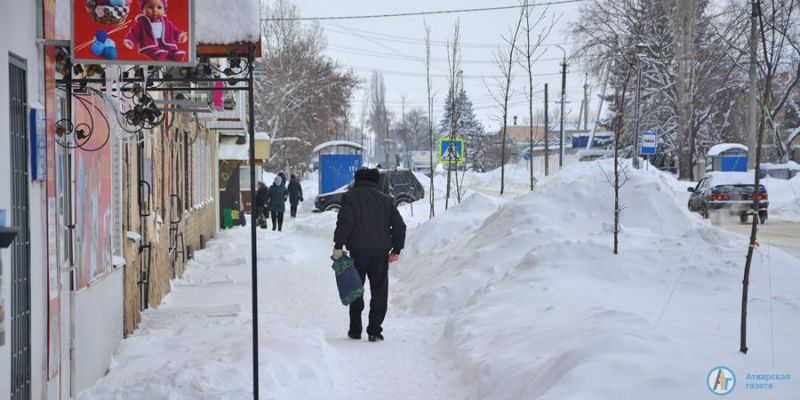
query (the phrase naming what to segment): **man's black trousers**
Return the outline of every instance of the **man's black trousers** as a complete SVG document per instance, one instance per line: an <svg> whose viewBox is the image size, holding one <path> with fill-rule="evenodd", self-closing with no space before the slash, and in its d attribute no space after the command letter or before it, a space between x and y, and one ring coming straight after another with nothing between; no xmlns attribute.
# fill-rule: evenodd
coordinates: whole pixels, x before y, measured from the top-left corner
<svg viewBox="0 0 800 400"><path fill-rule="evenodd" d="M365 278L369 278L371 297L369 315L369 324L366 330L368 335L374 335L381 334L382 330L382 325L387 311L388 293L388 271L389 267L388 254L380 256L364 256L354 255L354 260L355 266L359 273L362 282L365 282ZM350 334L360 334L362 331L362 322L361 315L365 306L363 297L350 304Z"/></svg>

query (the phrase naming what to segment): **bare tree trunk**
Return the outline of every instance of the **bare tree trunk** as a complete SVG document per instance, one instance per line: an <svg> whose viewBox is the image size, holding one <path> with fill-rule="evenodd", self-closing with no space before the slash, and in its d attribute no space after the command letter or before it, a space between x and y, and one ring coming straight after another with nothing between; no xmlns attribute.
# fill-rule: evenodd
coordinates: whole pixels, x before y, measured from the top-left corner
<svg viewBox="0 0 800 400"><path fill-rule="evenodd" d="M554 19L548 27L544 27L538 36L535 42L532 41L532 33L536 28L544 19L546 15L544 12L536 21L531 21L531 12L533 5L531 0L523 0L523 10L525 21L526 47L522 53L526 61L524 65L528 75L528 93L527 93L529 109L530 130L529 135L529 153L530 191L534 190L536 180L534 172L534 128L533 123L534 119L533 104L533 90L534 86L533 77L533 65L536 57L536 53L543 42L549 35L555 25Z"/></svg>
<svg viewBox="0 0 800 400"><path fill-rule="evenodd" d="M503 73L503 80L501 83L502 105L501 103L503 113L502 120L503 121L501 151L501 180L500 195L502 196L505 191L505 178L506 148L509 100L511 95L511 88L513 77L513 68L515 60L516 46L520 33L522 23L527 7L523 7L516 25L511 32L511 36L504 39L509 46L507 59L503 54L501 48L496 55L496 63Z"/></svg>
<svg viewBox="0 0 800 400"><path fill-rule="evenodd" d="M460 72L460 61L461 57L460 50L460 24L456 22L453 38L453 42L447 44L448 54L448 65L449 69L448 74L451 115L451 119L450 133L448 137L450 141L456 140L456 133L460 116L459 118L457 106L458 102L457 96L459 95L458 89ZM451 160L447 165L447 179L446 210L449 208L449 201L451 196L453 165ZM458 164L456 160L455 168L457 173ZM456 174L456 184L458 182Z"/></svg>
<svg viewBox="0 0 800 400"><path fill-rule="evenodd" d="M435 198L434 175L435 171L433 154L434 154L433 111L432 83L431 78L431 32L430 28L426 23L425 27L426 31L426 73L427 95L428 117L428 124L430 144L430 188L429 192L430 204L430 218L435 217Z"/></svg>
<svg viewBox="0 0 800 400"><path fill-rule="evenodd" d="M626 97L628 85L632 71L633 62L630 62L625 66L626 70L625 77L621 87L618 88L615 96L616 110L613 125L615 137L614 146L614 175L612 185L615 193L614 222L614 254L619 254L619 234L621 231L621 217L622 207L620 201L620 189L626 184L627 178L624 169L620 167L620 163L619 152L621 140L624 134L625 126Z"/></svg>
<svg viewBox="0 0 800 400"><path fill-rule="evenodd" d="M758 226L760 219L759 211L760 203L760 165L762 157L764 131L767 123L767 119L771 119L774 114L778 112L783 105L783 100L777 105L775 112L771 109L773 101L773 83L777 76L778 63L782 55L782 46L776 46L775 41L782 41L781 34L788 31L787 27L790 25L792 11L791 7L784 17L786 21L779 21L776 2L772 1L771 20L769 26L769 39L772 43L768 43L768 34L765 29L764 15L761 6L761 1L757 0L756 5L760 30L760 37L763 53L763 64L762 69L765 74L762 96L761 122L759 126L756 151L754 184L753 189L753 218L743 280L742 304L740 342L740 352L746 354L748 350L747 343L747 315L749 280L753 256L757 240ZM796 84L796 80L791 84L790 89ZM800 79L800 69L798 69L798 79ZM781 26L784 22L787 26Z"/></svg>
<svg viewBox="0 0 800 400"><path fill-rule="evenodd" d="M695 85L696 53L695 42L695 35L698 12L698 0L682 0L671 3L670 20L675 37L677 65L676 84L678 138L679 146L679 178L689 180L693 179L693 173L695 138L692 127L692 123L694 111L693 92Z"/></svg>

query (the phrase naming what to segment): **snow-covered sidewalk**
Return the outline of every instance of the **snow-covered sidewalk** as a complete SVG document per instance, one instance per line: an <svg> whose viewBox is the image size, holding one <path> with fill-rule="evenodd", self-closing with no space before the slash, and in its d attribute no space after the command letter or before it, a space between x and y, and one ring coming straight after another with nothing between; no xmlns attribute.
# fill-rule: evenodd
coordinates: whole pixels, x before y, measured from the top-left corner
<svg viewBox="0 0 800 400"><path fill-rule="evenodd" d="M335 213L318 214L287 221L283 234L259 229L259 276L260 374L263 399L351 399L366 395L388 399L463 399L468 397L459 386L456 374L446 362L439 342L444 328L445 317L402 317L390 307L384 327L387 340L381 343L347 340L348 313L339 302L329 258ZM160 307L145 312L140 329L124 341L107 376L94 387L78 396L82 400L234 400L251 398L251 314L249 246L251 230L247 227L221 233L206 249L197 253L184 277L174 283L172 292Z"/></svg>

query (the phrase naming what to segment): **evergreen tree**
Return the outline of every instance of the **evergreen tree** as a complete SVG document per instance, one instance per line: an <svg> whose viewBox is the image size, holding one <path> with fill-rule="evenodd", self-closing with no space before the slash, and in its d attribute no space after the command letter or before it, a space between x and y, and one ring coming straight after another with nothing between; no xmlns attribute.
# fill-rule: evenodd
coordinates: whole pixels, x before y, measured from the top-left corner
<svg viewBox="0 0 800 400"><path fill-rule="evenodd" d="M499 146L493 142L493 138L487 135L482 124L477 118L474 112L472 103L467 94L466 90L462 87L458 92L455 103L452 98L452 91L449 91L445 104L444 111L439 127L439 138L449 138L464 139L467 163L472 165L473 169L483 171L499 166L499 156L492 149ZM456 132L451 132L455 124Z"/></svg>

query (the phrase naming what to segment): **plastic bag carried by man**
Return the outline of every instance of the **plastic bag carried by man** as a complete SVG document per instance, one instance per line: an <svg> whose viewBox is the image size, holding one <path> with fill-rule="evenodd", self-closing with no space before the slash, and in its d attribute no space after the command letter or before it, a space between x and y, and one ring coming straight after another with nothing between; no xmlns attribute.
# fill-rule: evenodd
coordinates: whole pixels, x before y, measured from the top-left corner
<svg viewBox="0 0 800 400"><path fill-rule="evenodd" d="M389 264L397 261L405 242L406 226L391 197L381 192L378 186L380 175L378 169L361 169L356 172L354 186L342 196L341 206L334 235L334 247L332 257L335 261L341 259L345 254L343 250L346 247L353 259L362 284L369 278L371 297L369 315L369 323L366 329L369 341L374 342L384 340L382 325L387 311L388 295L388 274ZM348 335L351 339L361 339L363 326L361 317L365 304L362 296L350 304L350 323Z"/></svg>

